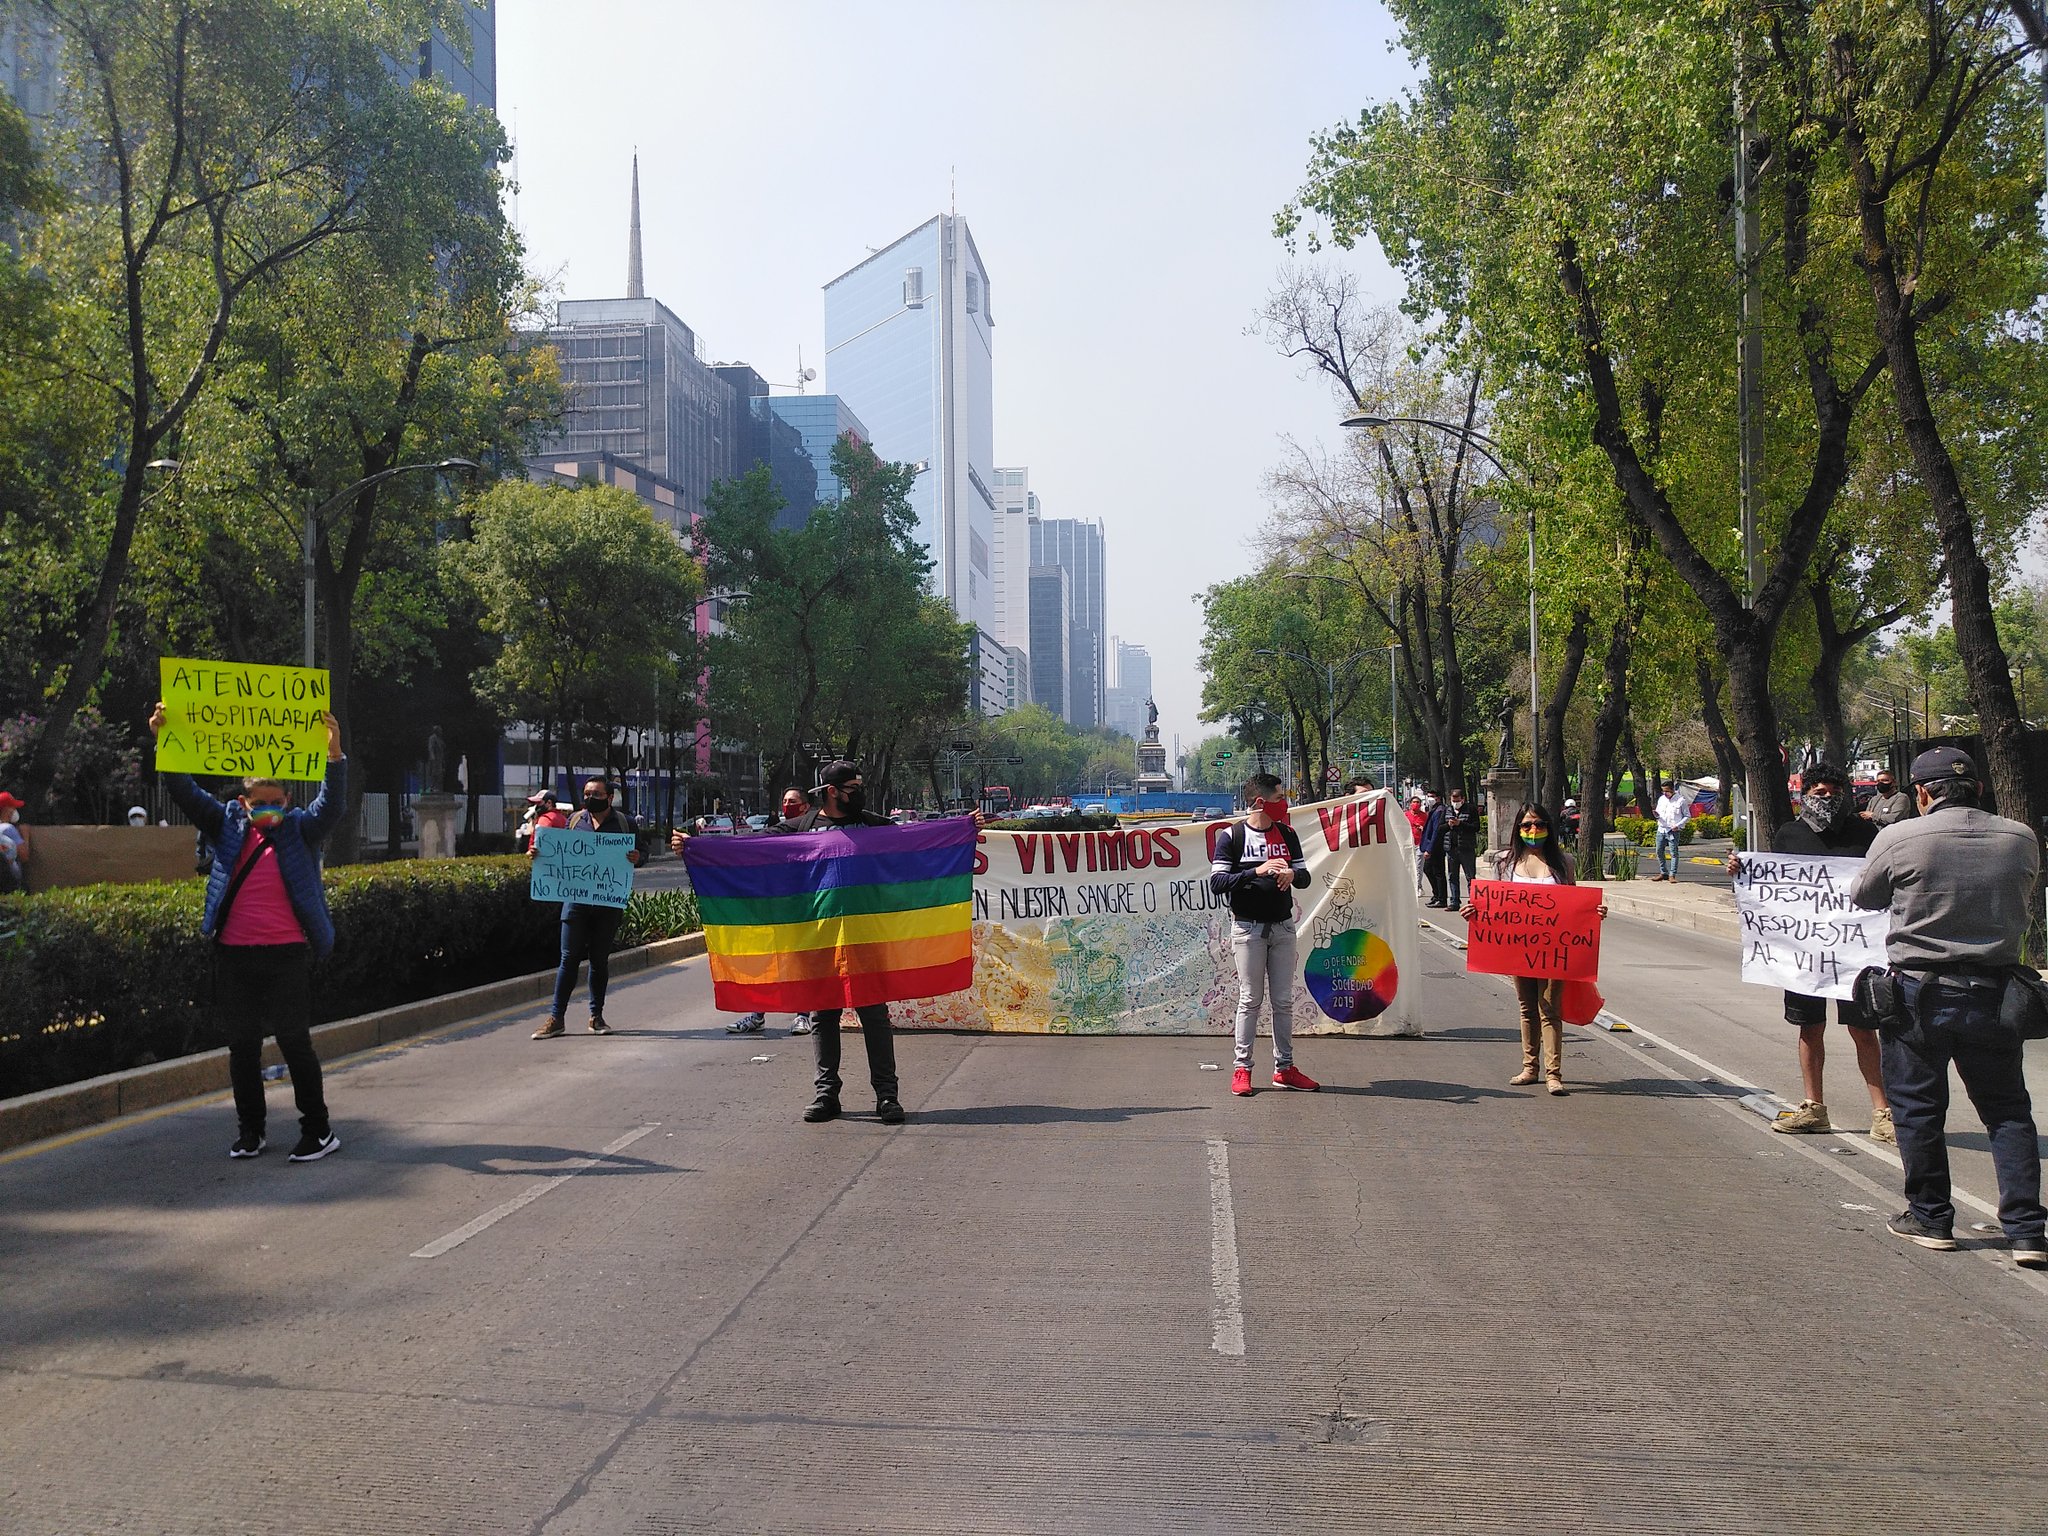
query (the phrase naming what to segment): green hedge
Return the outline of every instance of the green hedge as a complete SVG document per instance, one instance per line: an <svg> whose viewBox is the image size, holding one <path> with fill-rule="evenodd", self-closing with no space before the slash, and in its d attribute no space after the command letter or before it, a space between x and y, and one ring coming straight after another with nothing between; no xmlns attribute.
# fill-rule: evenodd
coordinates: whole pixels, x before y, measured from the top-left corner
<svg viewBox="0 0 2048 1536"><path fill-rule="evenodd" d="M199 936L205 882L195 879L169 883L85 886L0 899L0 1098L224 1045L209 1016L211 946ZM335 951L315 971L315 1020L340 1018L552 967L559 952L558 907L530 900L525 857L486 857L352 866L324 876L337 937ZM697 928L695 897L679 891L634 896L619 934L621 948Z"/></svg>
<svg viewBox="0 0 2048 1536"><path fill-rule="evenodd" d="M1067 813L1056 817L994 820L988 823L988 829L1014 832L1070 832L1086 830L1110 830L1122 825L1114 814Z"/></svg>
<svg viewBox="0 0 2048 1536"><path fill-rule="evenodd" d="M1620 816L1615 819L1614 830L1630 842L1643 847L1654 845L1657 826L1654 818ZM1686 846L1692 842L1696 834L1696 822L1688 821L1680 830L1680 846Z"/></svg>

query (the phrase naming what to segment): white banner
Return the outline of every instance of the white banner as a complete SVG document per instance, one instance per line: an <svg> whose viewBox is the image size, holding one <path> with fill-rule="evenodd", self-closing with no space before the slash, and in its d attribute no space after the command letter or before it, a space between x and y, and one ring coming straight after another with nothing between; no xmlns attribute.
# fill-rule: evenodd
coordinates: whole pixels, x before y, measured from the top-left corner
<svg viewBox="0 0 2048 1536"><path fill-rule="evenodd" d="M1762 853L1741 855L1734 891L1742 946L1741 980L1812 996L1848 998L1857 974L1867 966L1884 966L1889 913L1857 908L1847 895L1865 861L1854 857Z"/></svg>
<svg viewBox="0 0 2048 1536"><path fill-rule="evenodd" d="M1228 905L1209 890L1210 852L1230 821L1125 826L1106 831L979 834L974 881L975 984L970 992L890 1006L899 1026L1052 1033L1230 1033L1238 995ZM1396 800L1385 790L1366 795L1294 808L1289 819L1301 841L1310 879L1296 899L1298 933L1293 1018L1297 1033L1420 1034L1419 943L1411 830Z"/></svg>

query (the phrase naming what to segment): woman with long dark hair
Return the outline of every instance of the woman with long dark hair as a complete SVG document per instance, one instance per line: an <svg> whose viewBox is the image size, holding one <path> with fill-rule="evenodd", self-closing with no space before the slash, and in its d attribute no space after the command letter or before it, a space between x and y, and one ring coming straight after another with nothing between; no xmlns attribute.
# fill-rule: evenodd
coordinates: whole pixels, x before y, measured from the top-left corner
<svg viewBox="0 0 2048 1536"><path fill-rule="evenodd" d="M1529 1085L1537 1082L1539 1040L1549 1094L1563 1096L1566 1092L1562 1071L1562 981L1516 976L1514 982L1520 1011L1522 1066L1510 1085ZM1572 859L1560 842L1549 813L1537 803L1524 804L1516 817L1514 837L1508 847L1489 857L1488 877L1505 882L1565 885L1576 884ZM1476 913L1469 899L1461 912L1469 921ZM1607 911L1603 901L1598 910L1603 917Z"/></svg>

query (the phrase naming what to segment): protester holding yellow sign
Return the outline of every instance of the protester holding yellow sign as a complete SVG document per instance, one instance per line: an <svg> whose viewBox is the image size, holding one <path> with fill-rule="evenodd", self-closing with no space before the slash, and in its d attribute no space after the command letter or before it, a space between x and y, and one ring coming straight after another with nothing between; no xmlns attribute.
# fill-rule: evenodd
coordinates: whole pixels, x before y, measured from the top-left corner
<svg viewBox="0 0 2048 1536"><path fill-rule="evenodd" d="M308 781L324 778L331 704L330 677L326 669L161 658L160 669L162 728L158 731L155 765L158 771Z"/></svg>
<svg viewBox="0 0 2048 1536"><path fill-rule="evenodd" d="M289 1160L309 1163L340 1149L324 1099L320 1064L310 1040L312 962L332 951L334 940L316 849L346 808L346 767L337 719L323 710L319 714L325 783L309 807L294 809L287 786L273 775L247 775L240 795L222 802L201 790L185 772L166 772L162 785L213 848L201 930L214 944L214 1008L228 1043L230 1078L240 1130L228 1156L242 1160L259 1156L265 1147L266 1101L261 1072L262 1039L273 1034L289 1072L303 1132ZM158 703L147 724L160 743L173 729L167 702Z"/></svg>

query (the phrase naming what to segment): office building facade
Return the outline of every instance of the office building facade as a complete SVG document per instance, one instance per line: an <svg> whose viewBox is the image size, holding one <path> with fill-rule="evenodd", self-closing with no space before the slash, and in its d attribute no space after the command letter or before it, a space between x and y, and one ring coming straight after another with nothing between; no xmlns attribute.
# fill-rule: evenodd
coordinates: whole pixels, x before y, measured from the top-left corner
<svg viewBox="0 0 2048 1536"><path fill-rule="evenodd" d="M1032 568L1056 564L1069 571L1073 634L1069 643L1071 670L1069 723L1087 730L1101 723L1104 714L1106 683L1104 663L1104 528L1099 520L1040 518L1031 525Z"/></svg>
<svg viewBox="0 0 2048 1536"><path fill-rule="evenodd" d="M872 444L872 436L863 422L841 397L833 394L769 396L765 407L796 431L814 473L816 505L834 505L843 498L845 490L832 469L832 447L842 438L850 437L858 444Z"/></svg>
<svg viewBox="0 0 2048 1536"><path fill-rule="evenodd" d="M1031 643L1029 649L1030 701L1065 719L1070 718L1072 674L1070 646L1073 629L1071 576L1064 566L1048 564L1032 567L1028 574Z"/></svg>
<svg viewBox="0 0 2048 1536"><path fill-rule="evenodd" d="M1040 516L1038 496L1030 490L1028 468L999 468L994 476L996 500L991 565L993 632L1007 646L1029 650L1029 574L1032 563L1031 527Z"/></svg>
<svg viewBox="0 0 2048 1536"><path fill-rule="evenodd" d="M850 405L871 430L873 447L884 460L925 465L910 493L920 539L935 559L934 589L946 598L960 619L992 633L993 488L992 319L988 276L964 218L941 213L824 285L827 386Z"/></svg>

